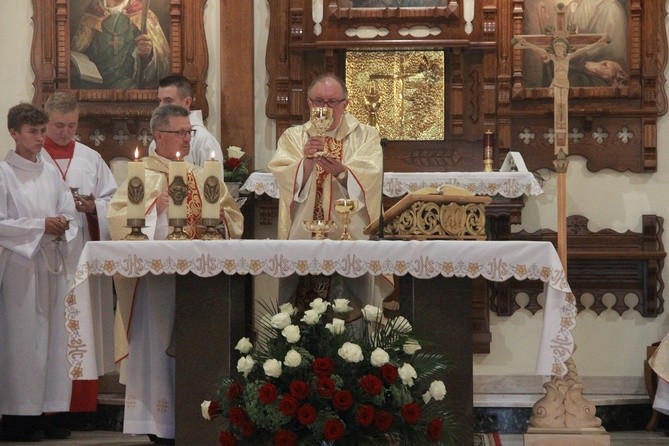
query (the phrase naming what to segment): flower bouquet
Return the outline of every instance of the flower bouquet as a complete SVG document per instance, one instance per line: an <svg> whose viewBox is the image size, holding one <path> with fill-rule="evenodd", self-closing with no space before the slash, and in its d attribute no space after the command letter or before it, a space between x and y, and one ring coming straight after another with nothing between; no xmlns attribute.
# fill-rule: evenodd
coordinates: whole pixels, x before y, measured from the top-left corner
<svg viewBox="0 0 669 446"><path fill-rule="evenodd" d="M224 181L229 182L237 182L244 183L250 174L250 171L247 166L247 160L242 159L246 153L236 146L229 146L227 149L227 156L224 161Z"/></svg>
<svg viewBox="0 0 669 446"><path fill-rule="evenodd" d="M435 376L446 369L443 357L439 354L424 352L412 333L412 328L408 320L401 316L386 320L381 309L368 305L362 311L364 323L345 324L346 314L352 310L347 299L336 299L333 304L315 298L307 311L299 312L290 304L284 304L277 309L262 305L267 314L260 319L256 344L243 337L235 347L242 355L237 364L237 377L223 379L214 400L202 402L202 416L209 420L221 415L228 419L227 427L219 433L220 445L274 445L281 446L304 445L417 445L453 443L451 418L445 407L446 385Z"/></svg>

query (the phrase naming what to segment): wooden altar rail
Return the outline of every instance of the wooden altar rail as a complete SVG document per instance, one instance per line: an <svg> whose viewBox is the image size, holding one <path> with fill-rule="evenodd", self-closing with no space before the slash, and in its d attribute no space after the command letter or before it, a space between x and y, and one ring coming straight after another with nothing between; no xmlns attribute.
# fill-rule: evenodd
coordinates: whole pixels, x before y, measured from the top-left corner
<svg viewBox="0 0 669 446"><path fill-rule="evenodd" d="M604 295L608 293L615 295L616 300L611 308L619 314L631 309L638 311L644 317L656 317L664 311L662 270L666 253L662 242L663 226L663 218L656 215L642 215L642 232L627 231L623 234L606 228L593 233L588 228L588 219L582 216L575 215L568 217L568 260L567 271L573 294L576 298L576 306L579 312L586 308L582 301L584 294L592 294L595 302L588 308L598 315L608 308L602 301ZM502 288L508 287L508 291L500 292L500 287L492 284L492 294L491 309L501 316L510 316L520 308L515 299L518 293L527 293L531 300L525 308L535 314L541 307L536 298L542 290L541 286L532 282L511 280L503 284ZM523 231L512 235L512 239L528 241L549 241L556 245L556 232L544 229L531 233ZM635 294L639 300L637 305L633 307L626 305L624 299L629 292Z"/></svg>

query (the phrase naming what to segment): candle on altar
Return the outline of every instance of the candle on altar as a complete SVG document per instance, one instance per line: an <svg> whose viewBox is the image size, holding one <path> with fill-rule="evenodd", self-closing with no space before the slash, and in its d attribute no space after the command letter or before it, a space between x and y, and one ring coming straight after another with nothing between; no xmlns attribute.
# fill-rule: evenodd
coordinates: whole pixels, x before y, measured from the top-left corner
<svg viewBox="0 0 669 446"><path fill-rule="evenodd" d="M168 169L169 193L168 219L186 219L186 206L187 184L187 176L188 172L186 163L180 159L180 155L177 151L175 161L170 161Z"/></svg>
<svg viewBox="0 0 669 446"><path fill-rule="evenodd" d="M203 165L205 182L202 204L202 219L220 219L220 209L219 202L221 190L221 173L222 169L220 161L215 159L215 153L212 149L210 160L205 160Z"/></svg>
<svg viewBox="0 0 669 446"><path fill-rule="evenodd" d="M127 167L128 185L127 219L143 219L145 215L144 188L145 174L145 166L142 160L139 159L139 151L137 146L134 153L134 160L129 162Z"/></svg>

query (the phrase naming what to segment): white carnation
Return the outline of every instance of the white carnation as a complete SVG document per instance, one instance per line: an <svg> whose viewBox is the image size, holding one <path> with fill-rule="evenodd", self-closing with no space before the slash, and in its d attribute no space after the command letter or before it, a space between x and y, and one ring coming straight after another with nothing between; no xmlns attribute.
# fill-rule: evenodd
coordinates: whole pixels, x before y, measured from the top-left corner
<svg viewBox="0 0 669 446"><path fill-rule="evenodd" d="M429 388L429 393L435 400L440 401L444 399L447 392L443 381L439 380L434 380L431 384Z"/></svg>

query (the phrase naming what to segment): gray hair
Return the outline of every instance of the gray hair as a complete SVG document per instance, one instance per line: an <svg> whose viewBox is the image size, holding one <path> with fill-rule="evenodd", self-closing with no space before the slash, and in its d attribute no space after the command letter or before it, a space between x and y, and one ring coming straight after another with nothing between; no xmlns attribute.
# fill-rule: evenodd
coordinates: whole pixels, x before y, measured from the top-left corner
<svg viewBox="0 0 669 446"><path fill-rule="evenodd" d="M172 117L189 117L189 111L183 107L173 104L161 106L155 109L151 117L150 124L151 132L154 133L158 130L164 129L170 125L170 121Z"/></svg>

